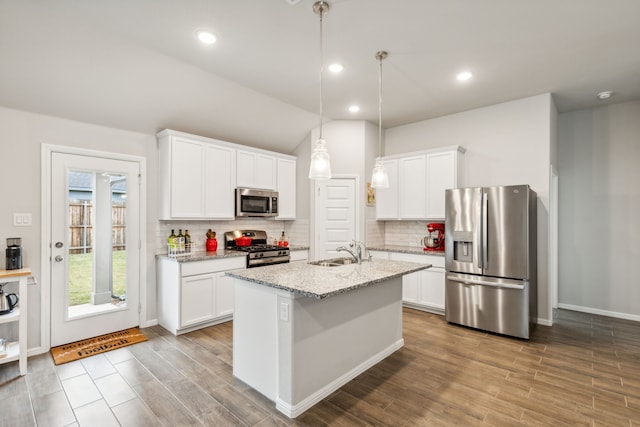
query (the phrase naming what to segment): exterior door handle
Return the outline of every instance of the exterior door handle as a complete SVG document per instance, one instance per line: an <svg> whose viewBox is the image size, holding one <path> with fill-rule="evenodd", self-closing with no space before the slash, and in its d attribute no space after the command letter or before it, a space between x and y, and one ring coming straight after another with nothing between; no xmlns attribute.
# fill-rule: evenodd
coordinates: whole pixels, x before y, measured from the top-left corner
<svg viewBox="0 0 640 427"><path fill-rule="evenodd" d="M55 259L55 261L59 262L63 261L63 257L61 255L57 255L54 259Z"/></svg>

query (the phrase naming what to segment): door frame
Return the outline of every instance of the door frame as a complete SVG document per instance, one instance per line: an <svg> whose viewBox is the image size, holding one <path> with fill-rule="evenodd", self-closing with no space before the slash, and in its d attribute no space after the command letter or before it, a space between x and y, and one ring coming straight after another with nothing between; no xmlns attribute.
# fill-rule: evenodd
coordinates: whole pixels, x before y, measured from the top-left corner
<svg viewBox="0 0 640 427"><path fill-rule="evenodd" d="M310 199L312 204L310 211L311 213L311 242L312 242L309 260L316 260L319 246L319 239L318 230L319 226L317 222L318 218L317 212L319 183L316 179L315 181L312 181L313 195ZM361 203L363 195L360 183L360 176L356 174L334 174L331 179L352 179L355 183L355 199L354 203L355 207L355 238L357 241L361 241Z"/></svg>
<svg viewBox="0 0 640 427"><path fill-rule="evenodd" d="M41 288L41 308L41 321L40 330L42 347L48 351L51 343L51 250L49 241L51 236L51 197L52 191L51 178L51 170L52 154L57 153L104 158L114 160L128 161L138 163L140 176L139 185L140 194L139 223L139 294L138 323L142 327L147 316L147 295L146 250L147 220L146 207L146 158L138 156L73 147L48 144L42 144L41 151Z"/></svg>

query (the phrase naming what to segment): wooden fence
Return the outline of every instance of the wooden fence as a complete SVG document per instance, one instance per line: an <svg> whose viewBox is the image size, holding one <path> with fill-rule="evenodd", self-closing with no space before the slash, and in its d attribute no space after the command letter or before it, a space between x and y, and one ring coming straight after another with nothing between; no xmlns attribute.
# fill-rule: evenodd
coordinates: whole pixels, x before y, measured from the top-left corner
<svg viewBox="0 0 640 427"><path fill-rule="evenodd" d="M73 254L86 253L92 252L93 232L91 221L93 207L90 201L75 200L69 202L69 253ZM126 249L125 234L126 226L125 222L126 206L124 203L114 203L112 205L112 239L114 251Z"/></svg>

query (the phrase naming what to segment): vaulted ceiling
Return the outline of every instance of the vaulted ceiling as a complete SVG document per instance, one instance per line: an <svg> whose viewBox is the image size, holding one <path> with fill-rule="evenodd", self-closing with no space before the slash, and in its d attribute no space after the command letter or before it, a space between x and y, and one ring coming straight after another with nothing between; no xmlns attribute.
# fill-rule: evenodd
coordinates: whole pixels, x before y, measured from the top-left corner
<svg viewBox="0 0 640 427"><path fill-rule="evenodd" d="M319 17L311 11L314 0L0 0L0 106L147 133L169 128L289 153L318 122L319 96ZM341 74L324 73L324 111L326 119L362 119L378 123L378 64L374 56L379 49L390 52L384 63L383 96L383 127L391 127L551 91L560 112L640 98L640 0L328 0L331 9L324 19L324 63L340 62L346 67ZM209 28L219 37L216 43L207 47L198 42L194 34L197 28ZM475 76L467 82L456 81L455 74L469 69ZM596 98L597 92L612 90L614 96L605 102ZM352 103L362 108L357 114L346 111Z"/></svg>

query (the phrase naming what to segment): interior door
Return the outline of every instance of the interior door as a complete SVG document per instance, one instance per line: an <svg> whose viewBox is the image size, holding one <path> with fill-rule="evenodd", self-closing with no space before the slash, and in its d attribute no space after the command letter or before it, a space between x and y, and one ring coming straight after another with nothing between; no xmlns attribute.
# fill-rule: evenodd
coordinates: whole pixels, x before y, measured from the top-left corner
<svg viewBox="0 0 640 427"><path fill-rule="evenodd" d="M356 238L356 199L355 178L334 178L326 181L316 181L316 191L317 221L316 226L317 242L316 259L325 259L337 256L336 247L347 245ZM342 253L340 256L349 254Z"/></svg>
<svg viewBox="0 0 640 427"><path fill-rule="evenodd" d="M139 325L140 231L139 217L140 203L139 179L140 167L138 162L54 152L51 157L51 347Z"/></svg>

